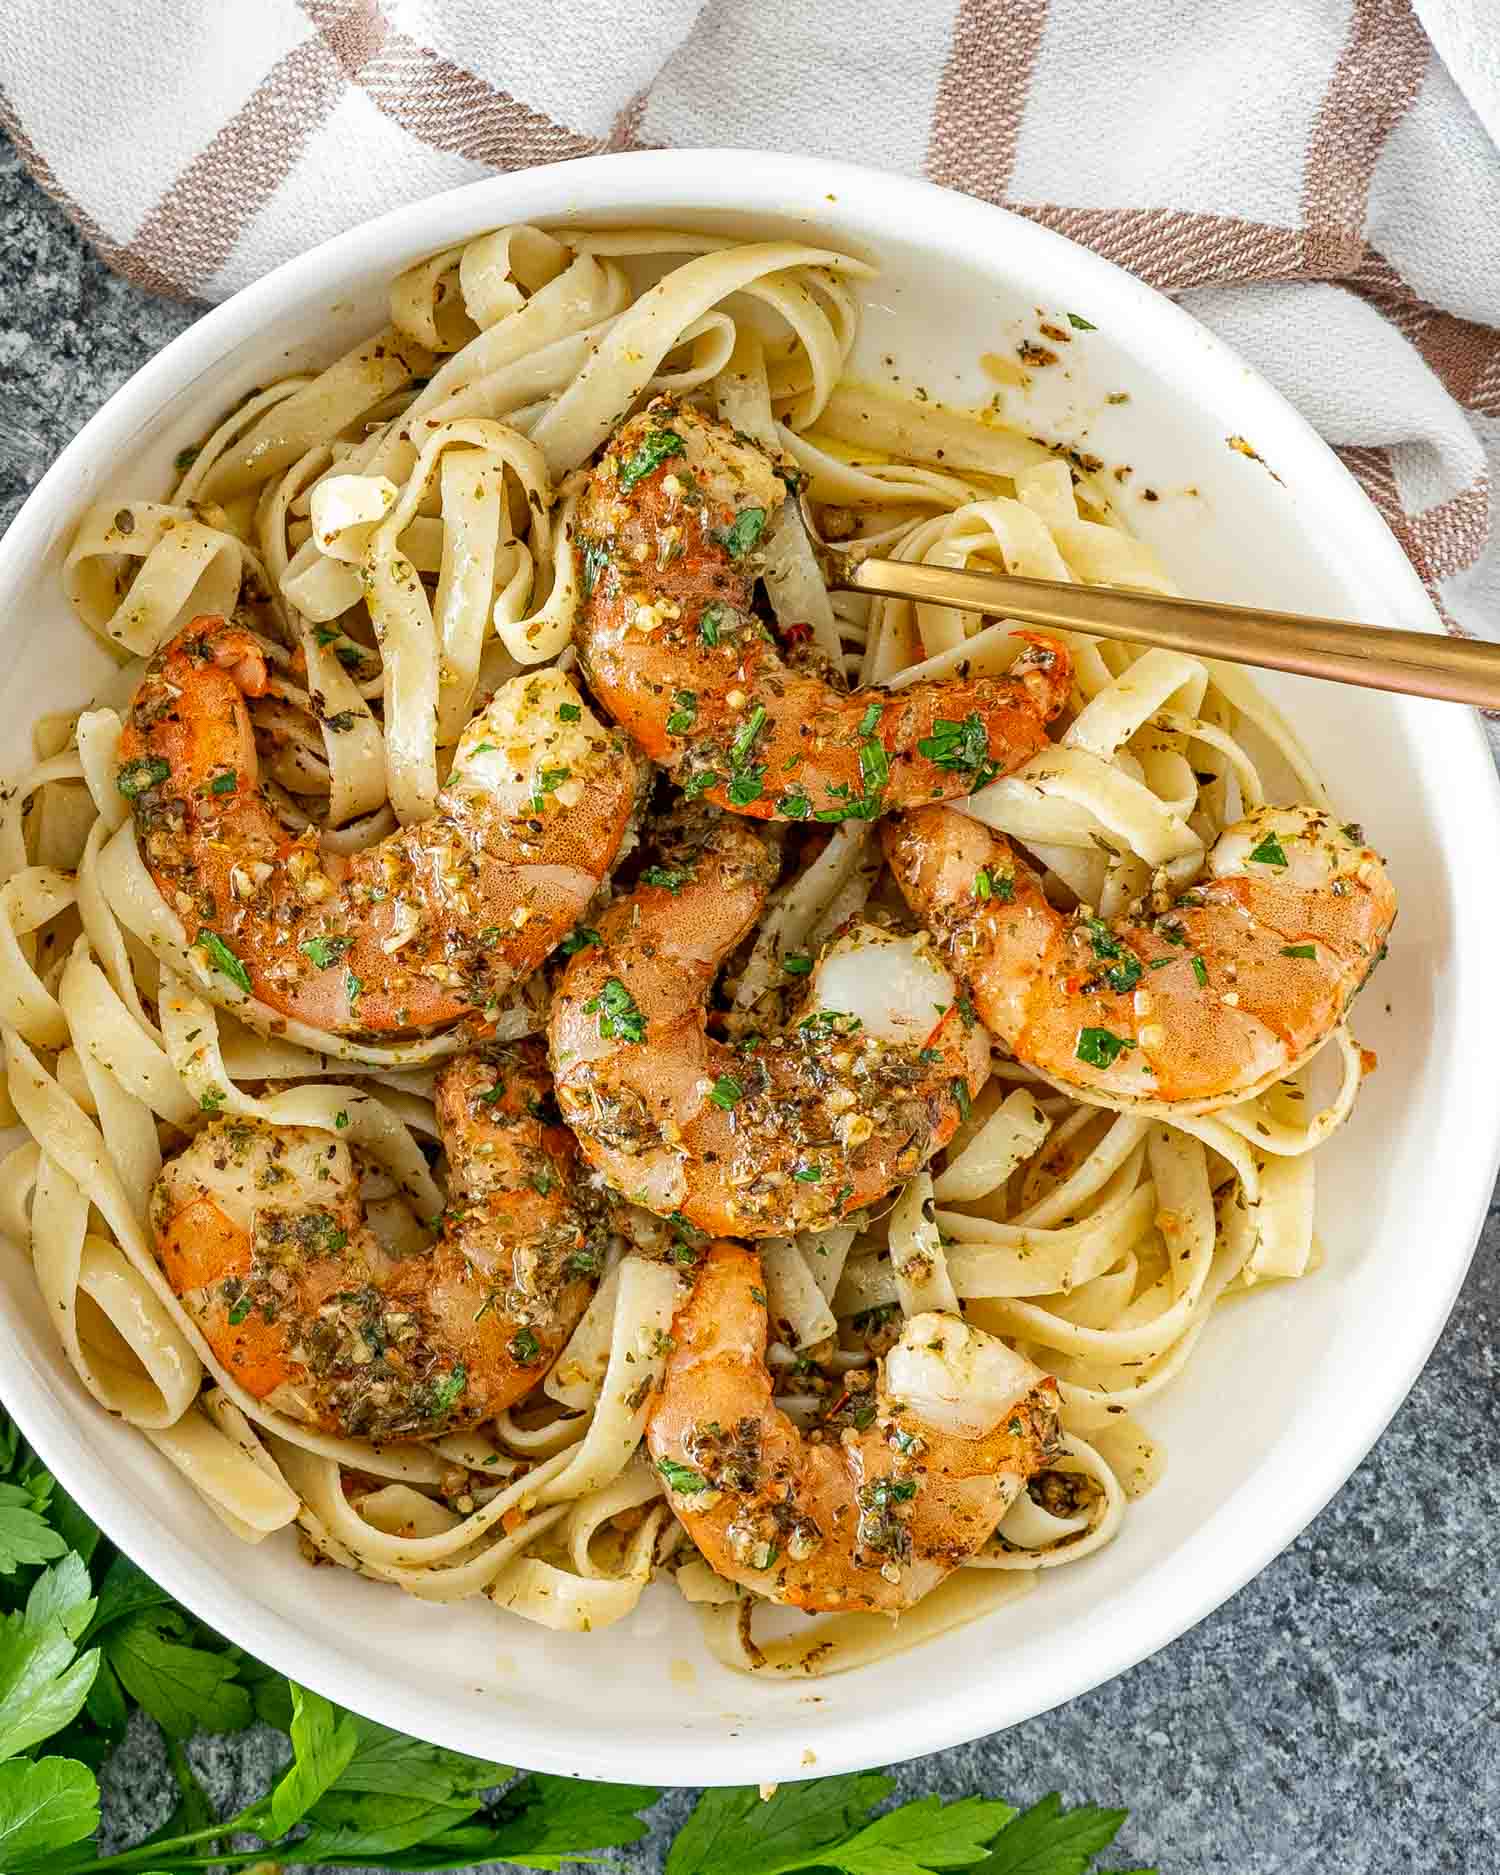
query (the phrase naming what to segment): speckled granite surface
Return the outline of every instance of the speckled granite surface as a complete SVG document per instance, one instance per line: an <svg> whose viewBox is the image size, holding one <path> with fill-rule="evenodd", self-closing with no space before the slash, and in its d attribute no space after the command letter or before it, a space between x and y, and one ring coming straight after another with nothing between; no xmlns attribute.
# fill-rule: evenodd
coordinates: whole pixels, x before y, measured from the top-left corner
<svg viewBox="0 0 1500 1875"><path fill-rule="evenodd" d="M1500 1868L1500 1362L1500 1205L1495 1206L1456 1313L1414 1392L1367 1462L1304 1536L1231 1603L1158 1656L1100 1690L1005 1734L904 1766L903 1793L987 1791L1026 1801L1048 1789L1134 1809L1119 1861L1156 1861L1168 1875L1480 1875ZM0 528L7 523L32 483L98 404L194 316L191 309L154 300L108 274L0 141ZM139 1729L105 1775L107 1828L125 1838L157 1823L170 1806L165 1762L150 1728ZM226 1813L252 1798L275 1767L281 1741L265 1731L202 1742L193 1755ZM622 1859L631 1875L660 1868L658 1840ZM689 1801L685 1792L662 1806L660 1840Z"/></svg>

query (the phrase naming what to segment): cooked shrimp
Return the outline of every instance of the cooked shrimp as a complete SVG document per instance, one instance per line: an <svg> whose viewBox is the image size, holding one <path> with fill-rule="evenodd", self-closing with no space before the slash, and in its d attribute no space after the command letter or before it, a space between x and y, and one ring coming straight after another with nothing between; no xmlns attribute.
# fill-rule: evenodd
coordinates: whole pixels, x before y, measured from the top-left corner
<svg viewBox="0 0 1500 1875"><path fill-rule="evenodd" d="M1096 1091L1116 1101L1184 1101L1205 1109L1232 1103L1291 1070L1331 1033L1381 956L1396 912L1395 890L1382 860L1364 843L1361 831L1311 807L1261 808L1225 830L1208 855L1208 878L1189 890L1154 900L1111 924L1080 910L1066 915L1048 903L1040 876L1007 839L952 808L923 809L884 829L885 854L904 896L971 994L984 1023L1023 1061L1057 1083Z"/></svg>
<svg viewBox="0 0 1500 1875"><path fill-rule="evenodd" d="M600 1261L603 1220L566 1129L546 1116L550 1086L538 1043L460 1055L439 1072L436 1095L439 1127L449 1160L449 1200L435 1245L399 1259L387 1255L368 1226L349 1149L335 1134L232 1117L214 1121L166 1165L152 1193L151 1218L162 1269L224 1366L249 1393L290 1416L342 1434L384 1440L426 1437L481 1422L528 1393L546 1371L585 1308Z"/></svg>
<svg viewBox="0 0 1500 1875"><path fill-rule="evenodd" d="M631 820L644 772L622 738L599 723L565 674L546 668L510 680L464 730L434 819L402 829L348 859L323 855L314 830L293 838L259 790L256 745L246 697L264 694L268 670L255 637L219 617L194 620L157 654L137 692L121 739L119 785L134 807L143 856L164 898L212 965L277 1011L336 1034L423 1029L492 1007L510 986L528 976L572 927L614 862Z"/></svg>
<svg viewBox="0 0 1500 1875"><path fill-rule="evenodd" d="M900 1612L983 1546L1027 1481L1057 1453L1057 1384L997 1338L950 1315L928 1312L911 1318L850 1413L805 1436L774 1403L766 1364L767 1316L759 1257L747 1247L721 1241L710 1247L673 1329L675 1343L648 1427L648 1448L666 1482L673 1509L714 1571L772 1600L814 1610Z"/></svg>
<svg viewBox="0 0 1500 1875"><path fill-rule="evenodd" d="M741 822L700 807L678 816L676 837L632 894L615 900L598 922L597 941L573 955L553 1001L550 1045L559 1103L586 1156L614 1189L658 1214L680 1213L701 1231L757 1237L827 1226L889 1192L945 1143L988 1073L988 1040L927 942L864 925L827 949L810 976L804 1008L782 1032L743 1038L736 1048L707 1034L705 1005L718 968L759 917L775 868L761 837Z"/></svg>
<svg viewBox="0 0 1500 1875"><path fill-rule="evenodd" d="M1046 743L1045 724L1067 703L1072 661L1064 645L1037 636L1006 675L920 681L900 691L836 689L812 664L788 664L750 607L757 571L755 548L785 492L775 464L753 441L687 406L660 399L618 431L593 474L579 512L578 537L586 595L575 633L592 689L611 714L689 793L755 819L841 821L960 796L1021 764Z"/></svg>

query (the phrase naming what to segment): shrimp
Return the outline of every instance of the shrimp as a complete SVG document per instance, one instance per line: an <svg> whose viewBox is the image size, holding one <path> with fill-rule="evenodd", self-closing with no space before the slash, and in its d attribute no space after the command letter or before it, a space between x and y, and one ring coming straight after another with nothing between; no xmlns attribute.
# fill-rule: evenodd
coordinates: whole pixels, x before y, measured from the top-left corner
<svg viewBox="0 0 1500 1875"><path fill-rule="evenodd" d="M751 440L687 406L660 399L618 431L590 479L576 522L585 597L574 634L592 690L613 716L690 794L756 819L838 822L960 796L1019 766L1046 743L1045 725L1068 701L1073 664L1064 644L1036 636L1006 675L929 679L894 693L882 688L838 689L807 661L789 665L750 607L758 568L754 550L783 497L782 470Z"/></svg>
<svg viewBox="0 0 1500 1875"><path fill-rule="evenodd" d="M164 1168L152 1192L150 1216L161 1267L223 1367L253 1396L294 1418L346 1436L388 1441L427 1437L477 1424L523 1397L549 1368L586 1306L602 1257L605 1221L568 1131L548 1115L550 1087L538 1042L460 1055L442 1068L435 1087L439 1129L449 1160L449 1198L435 1245L399 1259L387 1254L368 1225L349 1148L335 1133L228 1117L210 1123Z"/></svg>
<svg viewBox="0 0 1500 1875"><path fill-rule="evenodd" d="M259 789L256 745L246 698L265 694L268 668L255 637L221 618L201 617L155 655L134 699L121 740L118 784L133 806L143 857L163 897L212 966L272 1008L328 1032L350 1034L428 1029L495 1006L506 990L532 973L574 924L608 872L630 826L645 770L620 737L599 723L564 673L538 670L507 682L464 730L434 819L399 830L348 859L321 854L315 829L293 838Z"/></svg>
<svg viewBox="0 0 1500 1875"><path fill-rule="evenodd" d="M681 810L660 867L648 869L634 893L615 899L568 965L551 1005L550 1047L559 1105L588 1159L615 1190L659 1215L679 1214L703 1232L755 1238L832 1225L902 1183L948 1140L989 1072L989 1041L925 938L902 938L872 925L858 928L827 949L810 975L803 1011L781 1032L743 1038L736 1048L707 1034L705 1005L719 966L756 922L776 872L772 855L752 828L709 807Z"/></svg>
<svg viewBox="0 0 1500 1875"><path fill-rule="evenodd" d="M759 1256L747 1247L720 1240L709 1248L673 1328L674 1343L646 1432L650 1454L667 1485L672 1508L713 1570L771 1600L815 1611L876 1611L894 1615L915 1602L983 1546L1023 1487L1059 1452L1057 1383L995 1337L945 1313L911 1317L881 1364L876 1387L858 1394L854 1413L806 1437L774 1403L766 1357L768 1322Z"/></svg>
<svg viewBox="0 0 1500 1875"><path fill-rule="evenodd" d="M1007 839L960 812L940 807L921 810L883 829L885 856L907 901L972 995L983 1022L1023 1061L1056 1083L1106 1097L1110 1103L1192 1102L1202 1111L1236 1102L1289 1072L1330 1034L1381 957L1397 910L1394 887L1382 860L1363 841L1362 831L1310 806L1262 807L1223 831L1208 856L1208 879L1172 896L1161 894L1110 924L1087 911L1063 914L1047 901L1040 876Z"/></svg>

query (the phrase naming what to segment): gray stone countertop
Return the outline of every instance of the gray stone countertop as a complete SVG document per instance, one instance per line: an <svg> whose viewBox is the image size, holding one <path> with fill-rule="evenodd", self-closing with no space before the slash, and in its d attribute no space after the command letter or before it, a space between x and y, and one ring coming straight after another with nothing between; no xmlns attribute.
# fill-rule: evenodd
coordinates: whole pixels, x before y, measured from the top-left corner
<svg viewBox="0 0 1500 1875"><path fill-rule="evenodd" d="M1500 1428L1496 1337L1500 1303L1500 1203L1493 1202L1471 1275L1426 1371L1371 1455L1313 1526L1236 1598L1158 1655L1093 1693L1002 1734L900 1767L902 1794L987 1792L1026 1802L1055 1787L1069 1800L1125 1805L1133 1811L1117 1860L1158 1863L1166 1875L1481 1875L1500 1867ZM194 309L152 298L106 271L0 138L0 529L59 450L112 391L195 317ZM106 1827L123 1835L154 1824L169 1806L165 1760L149 1728L139 1729L106 1775ZM201 1741L194 1754L226 1812L253 1797L275 1759L273 1734ZM670 1825L691 1799L679 1791L663 1805L655 1838L622 1858L629 1875L656 1872Z"/></svg>

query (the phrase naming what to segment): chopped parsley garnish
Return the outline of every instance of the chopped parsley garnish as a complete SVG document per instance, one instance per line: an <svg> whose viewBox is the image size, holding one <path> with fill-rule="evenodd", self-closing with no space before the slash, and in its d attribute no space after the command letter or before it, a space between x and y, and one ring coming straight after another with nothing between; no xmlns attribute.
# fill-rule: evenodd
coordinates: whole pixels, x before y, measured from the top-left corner
<svg viewBox="0 0 1500 1875"><path fill-rule="evenodd" d="M530 1365L537 1360L541 1352L541 1346L536 1336L529 1327L523 1327L510 1339L509 1350L513 1359L520 1365Z"/></svg>
<svg viewBox="0 0 1500 1875"><path fill-rule="evenodd" d="M720 778L716 771L708 768L694 773L685 778L682 785L685 799L690 801L696 799L719 784Z"/></svg>
<svg viewBox="0 0 1500 1875"><path fill-rule="evenodd" d="M917 1494L917 1481L913 1479L896 1480L888 1478L883 1478L873 1482L867 1489L870 1499L875 1506L882 1507L889 1503L910 1502Z"/></svg>
<svg viewBox="0 0 1500 1875"><path fill-rule="evenodd" d="M873 702L867 707L856 732L861 738L870 736L878 725L882 712L882 707L879 703Z"/></svg>
<svg viewBox="0 0 1500 1875"><path fill-rule="evenodd" d="M1284 869L1288 864L1285 853L1276 835L1272 833L1265 836L1259 844L1248 856L1251 861L1265 864Z"/></svg>
<svg viewBox="0 0 1500 1875"><path fill-rule="evenodd" d="M215 796L232 794L237 791L237 776L233 770L228 770L212 777L208 784L208 792Z"/></svg>
<svg viewBox="0 0 1500 1875"><path fill-rule="evenodd" d="M346 971L345 985L346 995L351 1011L364 988L363 980L358 978L352 971Z"/></svg>
<svg viewBox="0 0 1500 1875"><path fill-rule="evenodd" d="M503 1098L506 1084L503 1079L497 1079L491 1087L480 1091L475 1098L482 1104L493 1106Z"/></svg>
<svg viewBox="0 0 1500 1875"><path fill-rule="evenodd" d="M558 715L560 720L569 723L575 723L581 720L582 711L579 705L563 703L558 706Z"/></svg>
<svg viewBox="0 0 1500 1875"><path fill-rule="evenodd" d="M550 1194L557 1181L549 1169L543 1168L533 1173L530 1180L532 1188L540 1195L544 1197Z"/></svg>
<svg viewBox="0 0 1500 1875"><path fill-rule="evenodd" d="M216 1113L226 1097L222 1090L215 1088L204 1091L200 1096L199 1101L200 1110L209 1113Z"/></svg>
<svg viewBox="0 0 1500 1875"><path fill-rule="evenodd" d="M825 1039L836 1033L853 1033L862 1026L861 1019L854 1015L831 1010L818 1009L801 1018L798 1024L799 1032L811 1039Z"/></svg>
<svg viewBox="0 0 1500 1875"><path fill-rule="evenodd" d="M727 608L718 602L714 602L705 607L699 619L699 634L704 646L715 647L721 642L721 635L726 623Z"/></svg>
<svg viewBox="0 0 1500 1875"><path fill-rule="evenodd" d="M197 458L200 452L200 446L189 446L179 450L174 459L174 468L179 475L184 474Z"/></svg>
<svg viewBox="0 0 1500 1875"><path fill-rule="evenodd" d="M731 1110L745 1096L742 1084L732 1076L720 1075L709 1092L709 1099L717 1106L724 1110Z"/></svg>
<svg viewBox="0 0 1500 1875"><path fill-rule="evenodd" d="M994 893L998 903L1013 903L1015 898L1015 882L1012 874L997 874L993 878Z"/></svg>
<svg viewBox="0 0 1500 1875"><path fill-rule="evenodd" d="M795 1180L801 1182L820 1182L823 1175L822 1166L815 1164L795 1169L792 1175Z"/></svg>
<svg viewBox="0 0 1500 1875"><path fill-rule="evenodd" d="M881 798L889 778L889 761L883 745L873 737L860 745L860 768L865 791L863 805L866 819L878 816Z"/></svg>
<svg viewBox="0 0 1500 1875"><path fill-rule="evenodd" d="M1071 326L1079 330L1093 331L1098 329L1094 324L1076 313L1070 311L1066 315Z"/></svg>
<svg viewBox="0 0 1500 1875"><path fill-rule="evenodd" d="M1206 987L1208 983L1208 972L1205 960L1198 954L1194 954L1190 960L1195 978L1200 987Z"/></svg>
<svg viewBox="0 0 1500 1875"><path fill-rule="evenodd" d="M295 1228L296 1238L303 1248L311 1251L316 1250L327 1256L335 1256L347 1246L348 1236L331 1213L319 1211L305 1214L298 1221Z"/></svg>
<svg viewBox="0 0 1500 1875"><path fill-rule="evenodd" d="M325 648L337 641L343 634L337 626L321 625L314 629L315 643L321 648Z"/></svg>
<svg viewBox="0 0 1500 1875"><path fill-rule="evenodd" d="M600 945L602 940L597 930L589 927L578 926L567 938L563 939L559 948L563 956L571 957L587 947Z"/></svg>
<svg viewBox="0 0 1500 1875"><path fill-rule="evenodd" d="M971 1112L971 1099L966 1081L961 1077L955 1077L951 1084L951 1090L962 1122L968 1122Z"/></svg>
<svg viewBox="0 0 1500 1875"><path fill-rule="evenodd" d="M539 811L543 807L545 796L557 790L571 776L571 769L567 767L541 769L533 789L532 800L532 808Z"/></svg>
<svg viewBox="0 0 1500 1875"><path fill-rule="evenodd" d="M934 722L932 735L918 739L918 753L946 771L968 775L971 793L993 778L998 771L989 759L988 733L982 718L975 712L958 721L939 719Z"/></svg>
<svg viewBox="0 0 1500 1875"><path fill-rule="evenodd" d="M252 1298L248 1292L241 1295L227 1315L228 1324L232 1326L241 1325L251 1314L253 1306Z"/></svg>
<svg viewBox="0 0 1500 1875"><path fill-rule="evenodd" d="M746 806L760 798L763 792L764 769L753 769L732 777L726 796L734 806Z"/></svg>
<svg viewBox="0 0 1500 1875"><path fill-rule="evenodd" d="M1134 955L1118 941L1101 918L1091 917L1086 920L1096 958L1111 960L1111 966L1102 973L1104 982L1116 992L1124 993L1133 988L1142 975L1141 965Z"/></svg>
<svg viewBox="0 0 1500 1875"><path fill-rule="evenodd" d="M789 820L803 820L808 818L812 811L810 800L803 794L789 791L781 796L778 803L779 811Z"/></svg>
<svg viewBox="0 0 1500 1875"><path fill-rule="evenodd" d="M1076 1059L1101 1069L1111 1067L1122 1054L1131 1050L1136 1046L1135 1042L1101 1027L1085 1027L1080 1030L1076 1046Z"/></svg>
<svg viewBox="0 0 1500 1875"><path fill-rule="evenodd" d="M468 1378L465 1366L460 1362L434 1385L431 1400L431 1412L435 1414L443 1413L456 1403L466 1389Z"/></svg>
<svg viewBox="0 0 1500 1875"><path fill-rule="evenodd" d="M345 936L317 936L304 941L298 947L300 952L308 957L318 969L327 968L340 961L352 946L352 939Z"/></svg>
<svg viewBox="0 0 1500 1875"><path fill-rule="evenodd" d="M675 431L663 428L647 431L635 455L620 465L619 486L622 493L630 493L638 483L671 458L685 455L686 451L682 437Z"/></svg>
<svg viewBox="0 0 1500 1875"><path fill-rule="evenodd" d="M251 992L251 979L244 965L234 951L213 931L204 928L198 935L196 943L205 953L213 968L232 982L247 995Z"/></svg>
<svg viewBox="0 0 1500 1875"><path fill-rule="evenodd" d="M657 1460L657 1467L669 1488L680 1495L688 1496L700 1494L712 1488L705 1477L699 1471L670 1459L665 1458Z"/></svg>
<svg viewBox="0 0 1500 1875"><path fill-rule="evenodd" d="M599 575L610 563L609 554L605 544L587 539L582 546L579 582L584 599L591 597Z"/></svg>
<svg viewBox="0 0 1500 1875"><path fill-rule="evenodd" d="M986 868L979 868L974 877L972 890L974 899L985 902L991 898L993 891L993 882L991 872Z"/></svg>
<svg viewBox="0 0 1500 1875"><path fill-rule="evenodd" d="M642 883L664 889L676 896L684 885L693 879L694 875L692 868L666 868L651 865L640 874Z"/></svg>
<svg viewBox="0 0 1500 1875"><path fill-rule="evenodd" d="M795 976L804 976L809 974L812 968L812 958L805 953L791 953L782 957L782 969L787 974Z"/></svg>
<svg viewBox="0 0 1500 1875"><path fill-rule="evenodd" d="M666 727L668 734L680 735L688 733L694 726L697 717L698 703L697 694L690 690L680 690L674 694L674 708L667 718Z"/></svg>
<svg viewBox="0 0 1500 1875"><path fill-rule="evenodd" d="M641 1043L645 1037L645 1019L624 985L617 977L611 977L605 983L599 994L584 1004L586 1013L597 1013L599 1033L602 1039Z"/></svg>
<svg viewBox="0 0 1500 1875"><path fill-rule="evenodd" d="M738 560L754 549L759 542L766 526L767 514L765 508L753 507L740 511L729 529L715 534L714 538L724 547L732 559Z"/></svg>
<svg viewBox="0 0 1500 1875"><path fill-rule="evenodd" d="M740 768L753 746L765 722L767 713L763 705L757 704L739 728L731 744L731 761L734 768Z"/></svg>
<svg viewBox="0 0 1500 1875"><path fill-rule="evenodd" d="M1311 943L1282 947L1280 954L1287 957L1315 960L1316 956L1316 945Z"/></svg>
<svg viewBox="0 0 1500 1875"><path fill-rule="evenodd" d="M162 758L139 758L121 767L117 776L116 786L123 797L133 801L143 793L165 781L170 775L170 764Z"/></svg>
<svg viewBox="0 0 1500 1875"><path fill-rule="evenodd" d="M350 1117L347 1110L341 1109L336 1112L334 1123L337 1130L347 1129L350 1123Z"/></svg>

